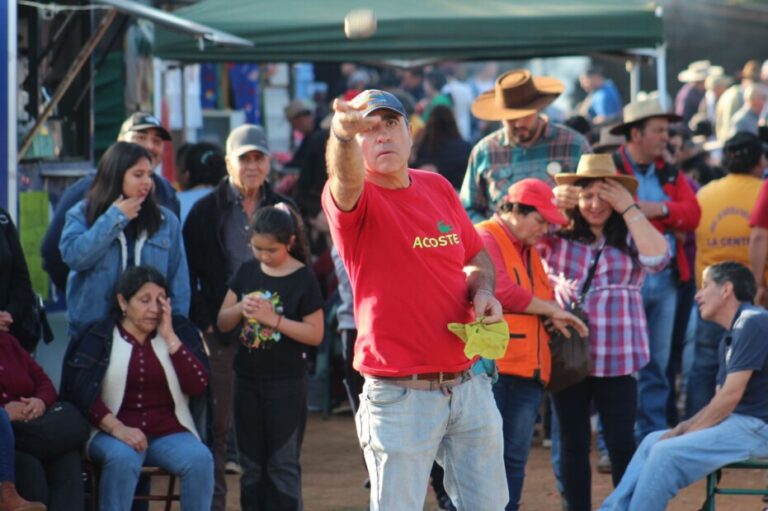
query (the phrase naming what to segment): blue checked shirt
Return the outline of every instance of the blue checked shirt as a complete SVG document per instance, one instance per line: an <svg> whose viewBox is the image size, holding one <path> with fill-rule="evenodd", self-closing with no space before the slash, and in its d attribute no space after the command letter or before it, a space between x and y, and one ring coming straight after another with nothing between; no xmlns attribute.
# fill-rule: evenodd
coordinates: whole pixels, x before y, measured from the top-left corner
<svg viewBox="0 0 768 511"><path fill-rule="evenodd" d="M548 170L554 174L561 172L575 172L581 155L593 152L585 138L575 131L561 125L547 123L542 135L532 146L524 147L510 142L503 128L491 133L476 144L471 153L468 167L460 193L461 202L473 222L477 223L490 217L500 205L510 186L523 179L531 177L542 179L554 186L554 181Z"/></svg>

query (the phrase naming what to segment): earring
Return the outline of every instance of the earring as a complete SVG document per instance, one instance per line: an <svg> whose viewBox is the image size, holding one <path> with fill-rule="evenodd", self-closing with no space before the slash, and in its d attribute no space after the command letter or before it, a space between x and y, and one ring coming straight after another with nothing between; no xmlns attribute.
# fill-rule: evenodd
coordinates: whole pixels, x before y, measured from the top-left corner
<svg viewBox="0 0 768 511"><path fill-rule="evenodd" d="M125 317L126 315L126 311L125 309L121 309L122 311L122 316Z"/></svg>

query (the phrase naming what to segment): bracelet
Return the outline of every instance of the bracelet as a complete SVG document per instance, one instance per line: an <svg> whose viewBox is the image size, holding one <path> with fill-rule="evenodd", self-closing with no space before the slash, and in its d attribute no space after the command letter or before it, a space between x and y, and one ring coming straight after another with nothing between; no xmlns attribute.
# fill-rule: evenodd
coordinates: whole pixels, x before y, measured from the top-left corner
<svg viewBox="0 0 768 511"><path fill-rule="evenodd" d="M333 126L333 124L331 124L330 131L332 133L336 140L343 144L344 144L348 143L352 141L354 137L346 138L339 136L336 132Z"/></svg>
<svg viewBox="0 0 768 511"><path fill-rule="evenodd" d="M181 341L173 343L168 349L170 355L175 354L180 348L182 344Z"/></svg>
<svg viewBox="0 0 768 511"><path fill-rule="evenodd" d="M639 211L640 209L638 205L639 204L633 203L631 205L624 209L621 213L622 216L627 213L630 209L635 208L637 208Z"/></svg>
<svg viewBox="0 0 768 511"><path fill-rule="evenodd" d="M645 215L641 214L638 214L624 221L627 223L627 224L639 221L645 218Z"/></svg>
<svg viewBox="0 0 768 511"><path fill-rule="evenodd" d="M278 318L278 319L273 329L276 331L280 331L278 329L280 324L283 317L283 315L279 315Z"/></svg>
<svg viewBox="0 0 768 511"><path fill-rule="evenodd" d="M486 293L491 296L495 295L494 294L493 292L487 289L481 288L475 292L475 296L476 295L480 293Z"/></svg>

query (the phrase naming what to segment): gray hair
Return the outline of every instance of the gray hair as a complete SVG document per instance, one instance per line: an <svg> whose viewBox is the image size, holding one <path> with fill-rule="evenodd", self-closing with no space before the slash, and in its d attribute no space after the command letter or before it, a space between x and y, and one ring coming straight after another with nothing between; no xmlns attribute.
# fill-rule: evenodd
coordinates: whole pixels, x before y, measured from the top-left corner
<svg viewBox="0 0 768 511"><path fill-rule="evenodd" d="M712 281L719 286L729 282L733 285L733 291L736 299L742 302L746 302L753 303L757 290L756 282L751 270L741 263L734 261L725 261L708 266L705 270Z"/></svg>

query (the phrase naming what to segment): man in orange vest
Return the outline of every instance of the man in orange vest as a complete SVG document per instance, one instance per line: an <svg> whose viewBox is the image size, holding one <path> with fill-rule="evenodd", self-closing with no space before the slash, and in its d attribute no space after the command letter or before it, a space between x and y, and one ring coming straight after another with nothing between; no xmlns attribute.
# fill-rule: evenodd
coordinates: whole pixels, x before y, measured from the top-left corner
<svg viewBox="0 0 768 511"><path fill-rule="evenodd" d="M551 364L547 324L564 331L570 325L583 335L587 335L587 326L574 315L561 309L554 300L554 293L534 244L546 234L551 224L562 225L569 223L555 205L554 195L547 183L538 179L528 178L511 185L498 212L491 219L475 225L496 268L497 278L496 296L503 306L504 316L510 328L510 340L505 356L496 361L500 375L493 388L494 396L503 419L504 459L510 499L505 510L518 510L524 477L524 472L543 389L549 381Z"/></svg>

